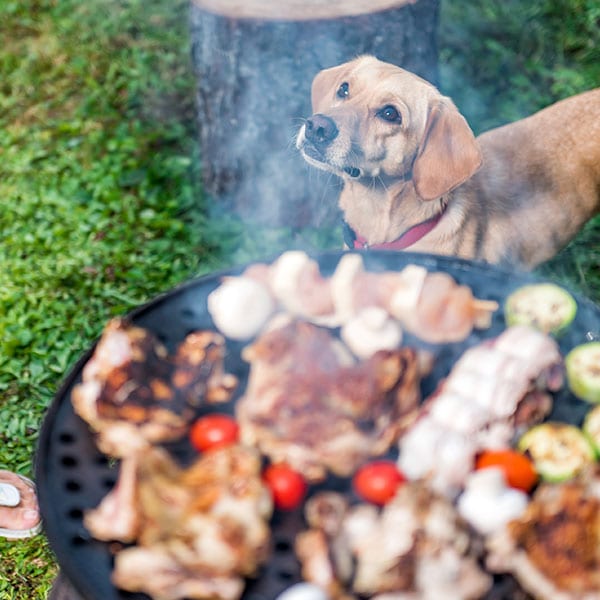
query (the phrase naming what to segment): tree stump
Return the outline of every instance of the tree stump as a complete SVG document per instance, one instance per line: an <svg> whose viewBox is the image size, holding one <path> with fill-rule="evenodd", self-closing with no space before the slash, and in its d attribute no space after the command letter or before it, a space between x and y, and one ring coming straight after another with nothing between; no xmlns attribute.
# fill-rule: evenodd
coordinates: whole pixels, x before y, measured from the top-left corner
<svg viewBox="0 0 600 600"><path fill-rule="evenodd" d="M197 96L202 174L205 192L211 197L211 206L224 211L233 211L245 219L267 225L300 226L330 224L338 213L336 204L340 183L336 178L309 168L297 152L294 141L302 120L311 114L310 93L312 79L321 69L331 67L367 53L415 72L435 84L438 76L436 35L439 0L193 0L190 15L191 25L192 57L197 78Z"/></svg>

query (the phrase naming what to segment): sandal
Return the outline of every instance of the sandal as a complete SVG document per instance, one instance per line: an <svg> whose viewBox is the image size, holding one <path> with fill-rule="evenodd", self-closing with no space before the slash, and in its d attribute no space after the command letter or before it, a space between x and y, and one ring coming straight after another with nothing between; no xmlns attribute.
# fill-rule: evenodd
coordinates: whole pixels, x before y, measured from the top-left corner
<svg viewBox="0 0 600 600"><path fill-rule="evenodd" d="M35 486L31 480L25 477L7 470L0 470L0 522L5 524L13 522L15 526L0 527L0 536L9 539L21 539L31 537L41 532L42 525L38 507Z"/></svg>

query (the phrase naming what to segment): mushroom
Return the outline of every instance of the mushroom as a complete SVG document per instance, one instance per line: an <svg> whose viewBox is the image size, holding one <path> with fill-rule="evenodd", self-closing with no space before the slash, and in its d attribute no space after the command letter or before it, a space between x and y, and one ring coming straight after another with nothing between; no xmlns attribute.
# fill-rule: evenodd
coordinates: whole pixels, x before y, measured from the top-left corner
<svg viewBox="0 0 600 600"><path fill-rule="evenodd" d="M328 600L329 596L323 589L316 585L310 583L302 582L293 585L285 590L278 596L276 600Z"/></svg>
<svg viewBox="0 0 600 600"><path fill-rule="evenodd" d="M519 517L525 510L529 500L526 493L508 486L503 472L494 466L472 472L467 479L465 489L458 500L457 507L460 514L473 528L483 535L488 535L501 529L510 521Z"/></svg>
<svg viewBox="0 0 600 600"><path fill-rule="evenodd" d="M345 323L340 331L342 339L356 356L362 359L368 358L380 350L391 350L399 347L402 339L402 331L398 322L390 318L387 312L381 308L373 306L364 309Z"/></svg>
<svg viewBox="0 0 600 600"><path fill-rule="evenodd" d="M254 336L262 329L276 309L276 304L267 286L254 278L241 276L226 278L219 287L209 294L207 301L208 310L217 328L226 336L235 340L247 340Z"/></svg>

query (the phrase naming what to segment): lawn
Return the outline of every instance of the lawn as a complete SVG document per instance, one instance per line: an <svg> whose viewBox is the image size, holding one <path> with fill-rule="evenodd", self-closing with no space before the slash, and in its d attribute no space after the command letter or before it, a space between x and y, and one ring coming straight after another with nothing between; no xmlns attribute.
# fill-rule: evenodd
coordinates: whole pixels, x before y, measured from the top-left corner
<svg viewBox="0 0 600 600"><path fill-rule="evenodd" d="M184 280L220 265L218 231L205 221L195 173L193 88L186 51L186 2L18 1L0 2L0 142L0 258L2 266L0 273L0 409L2 417L0 465L31 476L33 451L44 412L65 372L98 334L104 322ZM44 597L56 571L52 555L41 536L27 542L0 542L0 598L27 600Z"/></svg>
<svg viewBox="0 0 600 600"><path fill-rule="evenodd" d="M187 2L183 0L3 0L0 4L0 199L0 307L0 466L32 476L32 459L43 415L65 373L98 334L109 316L121 314L192 276L269 254L290 245L291 232L284 229L248 232L237 219L208 219L199 179L195 134L194 86L187 37ZM586 38L598 34L581 23L597 23L598 11L591 2L556 3L582 17L568 25L578 32L578 41L553 37L552 45L561 45L558 59L545 46L536 59L530 48L510 45L519 32L514 13L500 14L492 1L476 3L480 15L463 0L444 12L441 42L442 82L478 130L522 115L544 103L598 83L598 55L588 49ZM0 543L0 599L29 600L45 598L57 568L43 535L32 540ZM600 299L598 226L592 223L574 244L543 270ZM468 69L469 56L487 57L493 70L499 61L514 84L494 93L485 68ZM541 43L556 21L547 14L529 16ZM488 48L480 48L484 35L460 37L455 24L461 22L475 30L487 23ZM466 83L489 94L476 106L470 105ZM302 242L319 247L327 243L315 232L305 231ZM463 82L449 76L453 70L462 72Z"/></svg>
<svg viewBox="0 0 600 600"><path fill-rule="evenodd" d="M534 2L511 0L496 3L492 0L442 0L440 35L440 63L441 85L445 93L451 96L466 117L476 133L526 116L558 100L600 85L600 4L595 0L541 0ZM562 281L600 301L600 218L596 217L583 231L573 243L553 260L538 270L542 273Z"/></svg>

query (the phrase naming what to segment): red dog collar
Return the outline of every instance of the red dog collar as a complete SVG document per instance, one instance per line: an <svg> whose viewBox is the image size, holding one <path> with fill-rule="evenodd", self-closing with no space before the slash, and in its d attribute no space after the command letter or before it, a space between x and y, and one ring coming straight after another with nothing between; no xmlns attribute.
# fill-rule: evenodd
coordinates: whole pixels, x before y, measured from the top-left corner
<svg viewBox="0 0 600 600"><path fill-rule="evenodd" d="M396 240L379 244L369 245L366 240L359 234L353 231L348 224L344 222L344 237L347 245L356 249L384 249L397 250L406 249L418 241L434 228L438 223L442 216L443 212L430 219L422 223L415 225L405 232Z"/></svg>

